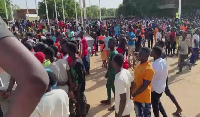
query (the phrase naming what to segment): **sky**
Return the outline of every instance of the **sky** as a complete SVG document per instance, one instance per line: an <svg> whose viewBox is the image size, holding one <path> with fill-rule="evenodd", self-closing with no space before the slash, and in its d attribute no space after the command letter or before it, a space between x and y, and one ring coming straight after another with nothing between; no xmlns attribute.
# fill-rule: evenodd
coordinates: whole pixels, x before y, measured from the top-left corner
<svg viewBox="0 0 200 117"><path fill-rule="evenodd" d="M118 7L122 2L124 0L101 0L101 7L110 8L118 8ZM26 9L26 0L11 0L13 3L13 4L17 4L20 8L25 9ZM94 5L98 5L99 4L99 0L86 0L86 6ZM27 0L28 2L28 8L32 9L36 8L35 4L35 0L31 0ZM41 0L36 0L38 2L43 1ZM77 2L80 0L76 0Z"/></svg>

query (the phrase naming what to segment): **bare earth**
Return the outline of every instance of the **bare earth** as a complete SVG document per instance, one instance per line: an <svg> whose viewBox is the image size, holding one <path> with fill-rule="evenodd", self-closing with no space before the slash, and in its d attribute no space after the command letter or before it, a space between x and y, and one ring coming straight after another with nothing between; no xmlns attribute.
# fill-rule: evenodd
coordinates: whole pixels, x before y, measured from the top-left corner
<svg viewBox="0 0 200 117"><path fill-rule="evenodd" d="M169 70L169 86L172 92L175 96L181 106L183 110L183 116L186 117L200 117L200 109L199 111L200 105L200 65L199 67L200 62L198 60L197 64L199 65L194 66L190 72L189 72L187 67L183 70L183 74L179 75L175 75L178 70L177 66L178 58L176 57L168 57L167 62L168 62ZM88 114L88 117L114 117L114 112L110 112L106 109L112 105L108 106L102 105L101 106L100 101L107 98L106 87L106 79L104 78L106 71L106 69L101 67L102 62L100 58L100 53L99 56L95 56L91 57L91 75L87 77L86 88L86 95L88 103L92 106ZM176 109L174 105L168 97L164 94L161 98L164 107L169 117L173 117L172 113L176 111ZM135 117L134 110L131 114L131 117Z"/></svg>

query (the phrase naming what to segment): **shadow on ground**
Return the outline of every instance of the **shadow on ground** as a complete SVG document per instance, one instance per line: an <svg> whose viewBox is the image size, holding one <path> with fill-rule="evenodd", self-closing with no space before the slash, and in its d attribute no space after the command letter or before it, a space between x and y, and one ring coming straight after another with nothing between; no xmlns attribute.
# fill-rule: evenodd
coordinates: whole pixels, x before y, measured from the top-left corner
<svg viewBox="0 0 200 117"><path fill-rule="evenodd" d="M104 110L105 110L105 109L110 107L110 105L104 105L101 104L97 105L94 107L90 109L89 114L91 117L95 117L95 115L96 115L100 112ZM107 117L114 111L108 111L106 114L102 115L102 117Z"/></svg>

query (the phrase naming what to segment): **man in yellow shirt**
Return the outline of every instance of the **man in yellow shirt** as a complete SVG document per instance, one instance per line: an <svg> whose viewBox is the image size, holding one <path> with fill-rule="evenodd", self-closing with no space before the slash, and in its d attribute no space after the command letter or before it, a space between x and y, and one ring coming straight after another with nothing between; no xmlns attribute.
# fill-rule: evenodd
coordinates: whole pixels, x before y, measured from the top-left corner
<svg viewBox="0 0 200 117"><path fill-rule="evenodd" d="M151 89L152 85L151 83L153 78L154 72L154 71L150 63L148 60L150 53L150 49L146 47L143 48L142 47L139 53L139 57L138 59L140 62L140 64L136 66L134 72L135 78L133 82L132 83L131 90L132 88L132 95L135 107L135 109L136 117L151 117Z"/></svg>

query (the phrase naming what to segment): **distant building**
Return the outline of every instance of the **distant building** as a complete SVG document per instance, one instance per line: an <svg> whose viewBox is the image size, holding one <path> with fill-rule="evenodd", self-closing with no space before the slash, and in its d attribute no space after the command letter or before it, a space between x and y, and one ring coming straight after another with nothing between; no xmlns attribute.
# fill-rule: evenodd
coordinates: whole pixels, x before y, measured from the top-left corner
<svg viewBox="0 0 200 117"><path fill-rule="evenodd" d="M27 9L20 9L16 10L16 13L14 15L14 19L17 20L26 19ZM36 9L28 9L29 14L36 14Z"/></svg>

